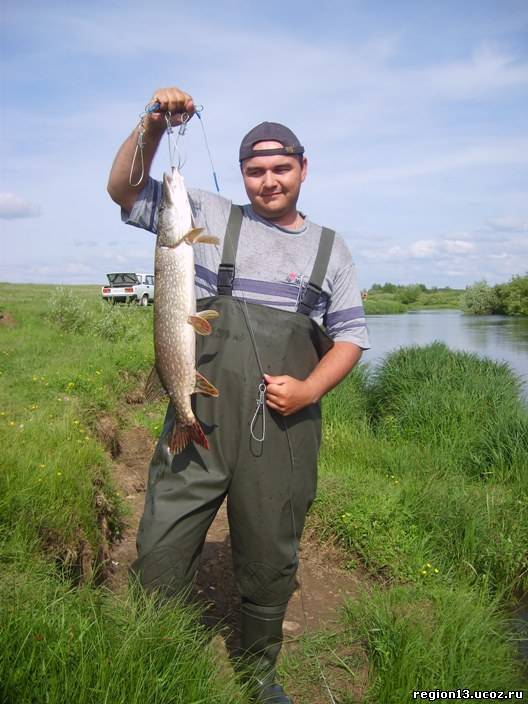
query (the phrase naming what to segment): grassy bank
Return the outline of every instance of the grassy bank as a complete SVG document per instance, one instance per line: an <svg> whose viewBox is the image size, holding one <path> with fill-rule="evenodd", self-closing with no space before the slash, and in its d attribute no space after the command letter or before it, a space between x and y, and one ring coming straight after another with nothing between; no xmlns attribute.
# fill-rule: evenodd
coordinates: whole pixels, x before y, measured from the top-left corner
<svg viewBox="0 0 528 704"><path fill-rule="evenodd" d="M97 287L73 287L59 292L52 287L0 285L3 315L0 331L0 441L3 449L0 476L0 700L26 704L106 701L114 703L147 702L183 704L216 702L224 704L246 701L233 679L222 674L194 614L187 608L157 608L145 597L123 601L97 586L110 541L120 534L125 507L112 482L109 456L104 447L107 436L101 417L119 427L125 397L135 394L152 362L152 308L102 306Z"/></svg>
<svg viewBox="0 0 528 704"><path fill-rule="evenodd" d="M412 688L519 689L522 679L508 615L518 593L526 593L528 529L528 419L520 403L518 383L508 367L434 345L420 349L409 348L392 354L376 372L359 369L325 399L319 494L310 519L325 537L337 540L346 548L350 565L363 565L373 586L346 609L335 633L305 638L303 653L334 651L336 667L343 668L343 692L366 651L370 665L369 704L400 704L411 699ZM152 362L152 308L101 306L97 287L79 287L57 292L53 287L0 285L1 308L9 313L0 329L0 439L3 448L0 478L0 680L4 699L25 702L235 702L243 704L244 696L230 677L220 671L193 614L187 608L155 609L148 599L120 600L96 584L110 541L120 534L125 506L114 486L103 419L118 426L130 417L158 435L160 418L141 405L123 412L124 399L135 397ZM313 679L321 676L303 660L284 662L285 673L295 679L309 669ZM342 704L353 701L352 695L343 695Z"/></svg>
<svg viewBox="0 0 528 704"><path fill-rule="evenodd" d="M315 518L323 535L336 537L349 552L351 563L360 563L380 579L380 586L347 609L348 624L361 635L371 657L371 702L404 702L412 689L458 688L457 682L473 682L474 689L497 689L520 686L521 676L508 616L512 603L528 588L528 417L520 401L518 380L506 365L480 359L471 354L450 352L444 345L436 343L425 348L407 348L394 353L372 374L359 370L325 399L325 427L319 496L315 506Z"/></svg>
<svg viewBox="0 0 528 704"><path fill-rule="evenodd" d="M195 614L189 608L172 604L160 607L139 593L122 600L102 590L87 586L71 588L47 565L41 564L35 556L26 570L17 564L5 570L0 583L2 626L0 630L0 701L21 704L33 704L37 702L88 704L107 702L114 704L191 704L238 704L245 701L243 693L222 670L214 655L204 631L198 628Z"/></svg>
<svg viewBox="0 0 528 704"><path fill-rule="evenodd" d="M429 309L459 309L463 290L446 288L442 289L429 289L422 284L408 285L404 286L387 283L383 285L376 284L368 291L368 295L364 303L365 310L367 315L404 313L412 310Z"/></svg>

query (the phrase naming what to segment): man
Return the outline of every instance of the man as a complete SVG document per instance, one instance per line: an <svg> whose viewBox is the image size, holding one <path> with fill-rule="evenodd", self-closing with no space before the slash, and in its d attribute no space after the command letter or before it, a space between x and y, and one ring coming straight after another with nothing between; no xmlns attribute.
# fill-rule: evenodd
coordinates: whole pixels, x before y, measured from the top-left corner
<svg viewBox="0 0 528 704"><path fill-rule="evenodd" d="M241 173L250 203L241 209L219 195L188 189L195 225L220 238L220 246L195 245L195 278L198 308L215 308L219 313L211 336L197 340L197 367L221 391L218 399L194 395L194 411L208 434L209 451L193 445L173 456L168 447L173 411L169 405L164 428L151 463L145 509L138 534L138 558L132 568L145 588L175 595L192 582L207 530L226 495L235 573L242 600L242 660L251 665L256 703L287 704L292 701L275 680L275 667L282 640L282 622L289 599L295 587L299 543L307 510L315 497L321 397L348 375L368 345L364 315L352 258L342 239L331 231L313 224L297 208L299 193L307 174L307 161L298 138L283 124L262 122L243 138L239 154ZM144 119L144 175L138 162L130 174L138 137L137 128L127 139L116 156L109 179L108 192L121 207L124 222L156 232L161 184L148 176L151 163L164 132L166 111L171 113L173 124L179 124L181 113L194 114L192 96L174 87L157 90L151 100L160 103L159 114L151 114Z"/></svg>

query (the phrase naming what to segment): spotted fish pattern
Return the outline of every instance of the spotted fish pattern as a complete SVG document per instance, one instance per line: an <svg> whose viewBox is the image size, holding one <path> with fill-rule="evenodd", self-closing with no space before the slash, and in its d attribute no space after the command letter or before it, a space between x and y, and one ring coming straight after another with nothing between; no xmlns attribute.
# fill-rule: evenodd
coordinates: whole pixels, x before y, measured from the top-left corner
<svg viewBox="0 0 528 704"><path fill-rule="evenodd" d="M193 227L191 210L183 177L178 170L173 169L171 174L165 173L163 179L163 193L160 207L155 256L154 343L155 355L155 369L147 381L146 399L155 397L160 385L168 395L175 411L175 420L170 439L170 449L172 453L181 452L192 440L208 449L208 441L199 422L194 415L191 405L191 395L198 392L218 397L218 390L196 371L196 351L195 334L208 335L211 331L210 321L218 316L218 312L211 310L197 313L194 279L194 264L193 243L218 244L218 238L202 234L202 230Z"/></svg>

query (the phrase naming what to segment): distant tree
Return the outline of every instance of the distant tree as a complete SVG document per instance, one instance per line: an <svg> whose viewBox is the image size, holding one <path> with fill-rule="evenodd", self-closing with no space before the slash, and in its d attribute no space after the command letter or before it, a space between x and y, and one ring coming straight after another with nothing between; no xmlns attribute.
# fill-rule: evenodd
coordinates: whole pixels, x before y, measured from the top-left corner
<svg viewBox="0 0 528 704"><path fill-rule="evenodd" d="M495 313L500 309L500 300L495 289L489 286L485 280L481 280L467 287L461 297L460 302L461 307L464 312L475 315L483 315Z"/></svg>
<svg viewBox="0 0 528 704"><path fill-rule="evenodd" d="M507 315L516 316L528 316L528 274L521 276L513 276L510 282L495 286L495 290L499 303L499 311Z"/></svg>
<svg viewBox="0 0 528 704"><path fill-rule="evenodd" d="M383 285L381 290L385 293L396 293L399 287L395 284L388 282L387 282Z"/></svg>
<svg viewBox="0 0 528 704"><path fill-rule="evenodd" d="M397 297L402 303L407 304L413 303L417 301L422 291L421 287L417 283L412 285L405 286L401 286L398 292Z"/></svg>

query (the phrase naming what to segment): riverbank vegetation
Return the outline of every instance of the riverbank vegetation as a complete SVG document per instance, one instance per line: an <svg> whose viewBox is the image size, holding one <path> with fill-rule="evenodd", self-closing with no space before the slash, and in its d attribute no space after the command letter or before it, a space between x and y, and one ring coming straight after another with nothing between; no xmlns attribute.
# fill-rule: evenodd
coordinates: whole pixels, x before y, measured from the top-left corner
<svg viewBox="0 0 528 704"><path fill-rule="evenodd" d="M401 313L411 310L426 309L458 309L460 300L463 290L447 288L429 288L423 284L398 285L389 282L382 285L376 283L367 291L363 292L366 315Z"/></svg>
<svg viewBox="0 0 528 704"><path fill-rule="evenodd" d="M522 675L510 616L513 603L528 587L526 548L528 541L528 418L519 398L519 382L507 366L434 344L424 348L405 348L393 353L373 372L360 367L325 399L319 494L309 521L322 538L340 542L351 568L360 567L366 576L364 595L347 604L335 633L321 636L320 644L340 637L348 682L355 678L346 655L353 646L368 655L370 678L366 704L399 704L412 698L412 689L521 689ZM111 451L100 418L123 425L125 398L134 398L152 363L152 308L101 305L95 287L73 287L57 292L52 287L0 285L3 315L0 330L0 440L3 449L0 479L0 698L23 703L90 701L243 704L245 696L231 674L219 666L194 613L186 607L158 608L140 594L125 600L103 588L109 543L120 535L127 502L113 486ZM139 408L134 417L156 433L162 419L143 418ZM284 660L284 675L298 677L303 667ZM308 652L317 645L307 637Z"/></svg>
<svg viewBox="0 0 528 704"><path fill-rule="evenodd" d="M444 309L460 309L467 314L480 315L499 314L513 316L528 316L528 275L523 276L513 276L509 282L490 286L484 280L476 282L465 289L437 288L428 288L423 284L398 285L389 282L382 285L376 283L367 291L363 291L365 311L367 315L402 313L413 310Z"/></svg>
<svg viewBox="0 0 528 704"><path fill-rule="evenodd" d="M368 702L403 702L413 689L458 688L463 681L471 689L516 689L522 682L510 616L512 606L528 587L528 415L520 400L520 383L508 366L461 352L453 352L439 342L424 348L403 348L391 354L373 373L360 368L324 400L325 420L319 494L314 512L323 536L335 536L350 553L351 563L364 566L378 581L357 602L348 605L346 615L350 627L360 634L369 654L371 681Z"/></svg>
<svg viewBox="0 0 528 704"><path fill-rule="evenodd" d="M466 288L460 299L460 304L463 311L469 314L478 315L500 314L514 316L528 316L528 275L523 276L515 276L507 283L499 284L495 286L489 286L485 280L479 281Z"/></svg>

